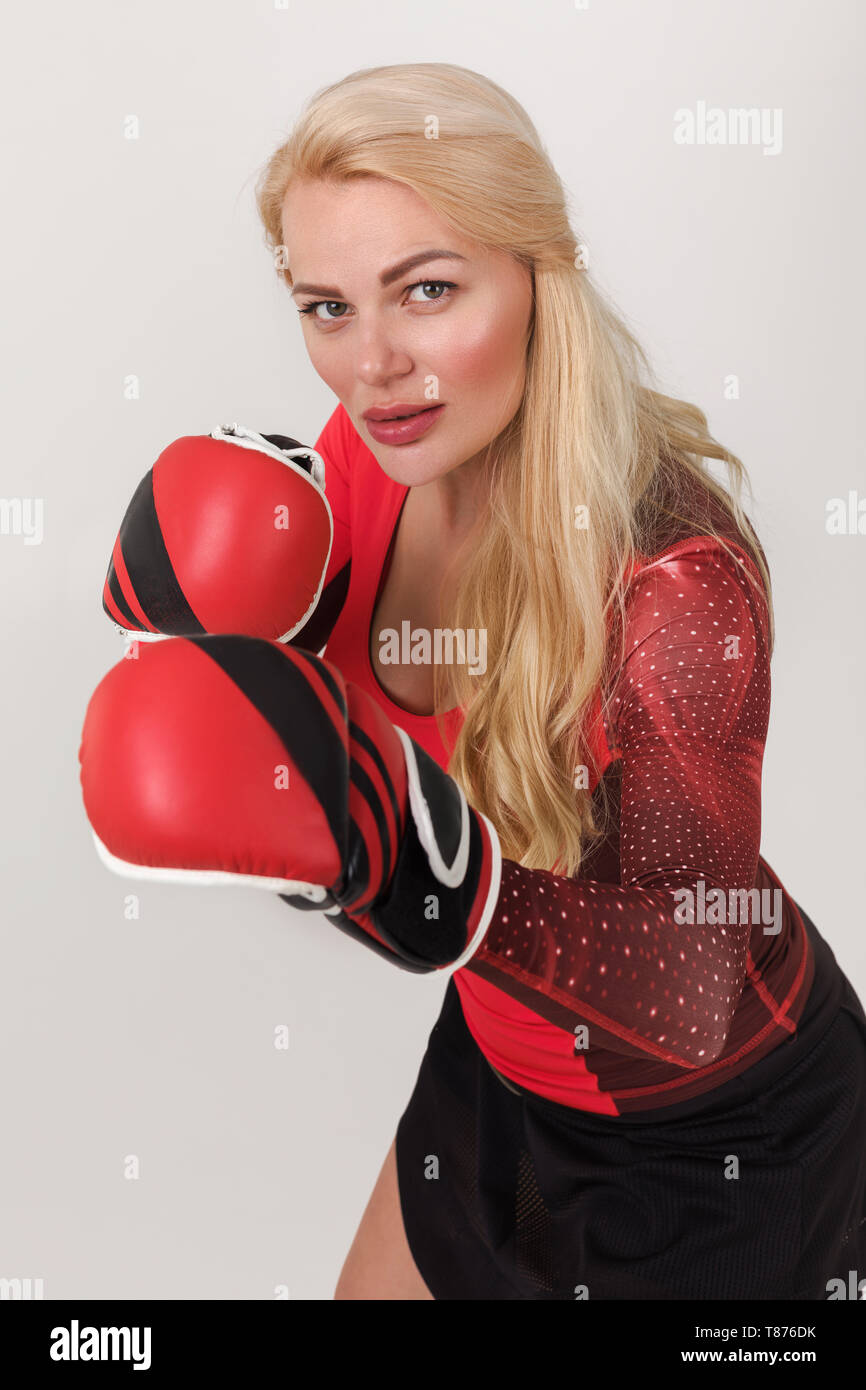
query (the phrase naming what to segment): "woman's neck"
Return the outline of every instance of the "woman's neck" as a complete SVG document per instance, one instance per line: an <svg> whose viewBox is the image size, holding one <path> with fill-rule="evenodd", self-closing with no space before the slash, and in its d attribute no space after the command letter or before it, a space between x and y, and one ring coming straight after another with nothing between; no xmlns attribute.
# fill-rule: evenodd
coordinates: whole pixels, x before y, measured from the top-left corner
<svg viewBox="0 0 866 1390"><path fill-rule="evenodd" d="M476 455L467 461L421 487L420 491L429 492L428 500L437 513L442 531L446 533L455 541L459 541L471 530L485 501L484 472L484 455Z"/></svg>

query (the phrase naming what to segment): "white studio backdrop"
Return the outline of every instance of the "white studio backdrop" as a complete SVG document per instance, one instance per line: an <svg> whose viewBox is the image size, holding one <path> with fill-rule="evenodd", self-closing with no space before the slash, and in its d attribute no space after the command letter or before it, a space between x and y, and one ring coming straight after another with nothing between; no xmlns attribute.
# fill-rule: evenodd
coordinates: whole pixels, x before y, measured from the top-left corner
<svg viewBox="0 0 866 1390"><path fill-rule="evenodd" d="M667 390L704 408L713 433L745 461L754 489L753 515L773 573L777 626L770 730L764 765L762 854L822 931L861 996L866 997L862 610L866 536L827 534L827 503L866 493L862 432L864 396L864 11L856 0L664 0L396 3L88 0L74 7L51 0L4 17L2 497L42 500L41 534L5 523L0 543L3 608L2 754L2 1155L0 1159L0 1278L42 1278L45 1298L265 1298L328 1299L416 1076L445 982L401 973L315 917L255 891L136 885L109 874L94 853L79 791L77 753L86 700L123 646L101 609L101 589L114 535L134 487L168 441L230 419L312 443L337 402L309 365L295 312L265 250L252 196L256 173L314 90L362 66L448 60L490 75L528 108L569 190L575 229L591 249L591 271L646 346ZM701 139L710 108L760 110L757 138L719 145ZM124 912L130 891L141 899L137 921ZM279 1025L289 1029L288 1049L273 1047Z"/></svg>

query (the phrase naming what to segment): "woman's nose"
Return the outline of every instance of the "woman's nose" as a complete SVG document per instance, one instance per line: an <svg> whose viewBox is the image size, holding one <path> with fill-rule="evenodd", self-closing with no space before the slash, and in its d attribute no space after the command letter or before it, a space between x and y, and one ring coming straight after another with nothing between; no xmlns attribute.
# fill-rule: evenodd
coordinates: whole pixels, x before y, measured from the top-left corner
<svg viewBox="0 0 866 1390"><path fill-rule="evenodd" d="M411 355L399 341L397 335L379 319L363 325L359 324L355 339L355 373L358 378L367 383L374 383L386 378L404 374L412 370L413 363Z"/></svg>

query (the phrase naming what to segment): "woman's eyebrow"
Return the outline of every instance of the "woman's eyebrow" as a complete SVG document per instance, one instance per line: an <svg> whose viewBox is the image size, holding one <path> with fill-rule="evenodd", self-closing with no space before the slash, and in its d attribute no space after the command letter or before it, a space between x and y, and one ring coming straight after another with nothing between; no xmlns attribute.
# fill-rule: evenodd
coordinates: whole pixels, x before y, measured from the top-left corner
<svg viewBox="0 0 866 1390"><path fill-rule="evenodd" d="M466 260L466 257L454 251L442 249L431 249L412 255L380 274L380 281L384 288L416 267L429 261L443 259ZM300 293L311 293L329 297L340 301L340 291L333 287L318 286L303 282L293 285L291 292L293 296Z"/></svg>

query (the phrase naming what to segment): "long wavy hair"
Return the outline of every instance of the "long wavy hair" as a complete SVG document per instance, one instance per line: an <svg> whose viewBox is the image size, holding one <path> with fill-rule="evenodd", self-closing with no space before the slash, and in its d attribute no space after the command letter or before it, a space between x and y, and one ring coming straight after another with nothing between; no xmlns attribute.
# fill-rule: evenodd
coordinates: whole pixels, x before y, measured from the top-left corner
<svg viewBox="0 0 866 1390"><path fill-rule="evenodd" d="M771 581L764 556L740 501L747 474L740 460L709 435L706 415L696 406L661 393L644 351L588 273L584 245L571 228L564 188L526 111L513 96L482 74L448 63L410 63L361 69L313 95L289 136L259 172L257 206L280 275L290 287L293 279L284 259L281 211L287 187L296 178L337 181L373 175L409 186L466 238L510 254L531 271L534 293L523 399L512 421L488 444L484 460L489 501L460 552L461 562L448 610L449 627L487 632L487 670L475 676L460 664L434 670L437 718L445 738L441 712L457 704L465 714L447 766L473 805L488 816L499 832L504 856L524 865L576 875L589 850L607 831L608 798L576 785L575 769L592 766L591 722L599 692L606 711L610 677L623 656L611 634L622 633L630 565L686 535L716 535L729 553L731 539L753 559L760 575L773 647ZM706 459L725 463L727 484L711 476Z"/></svg>

